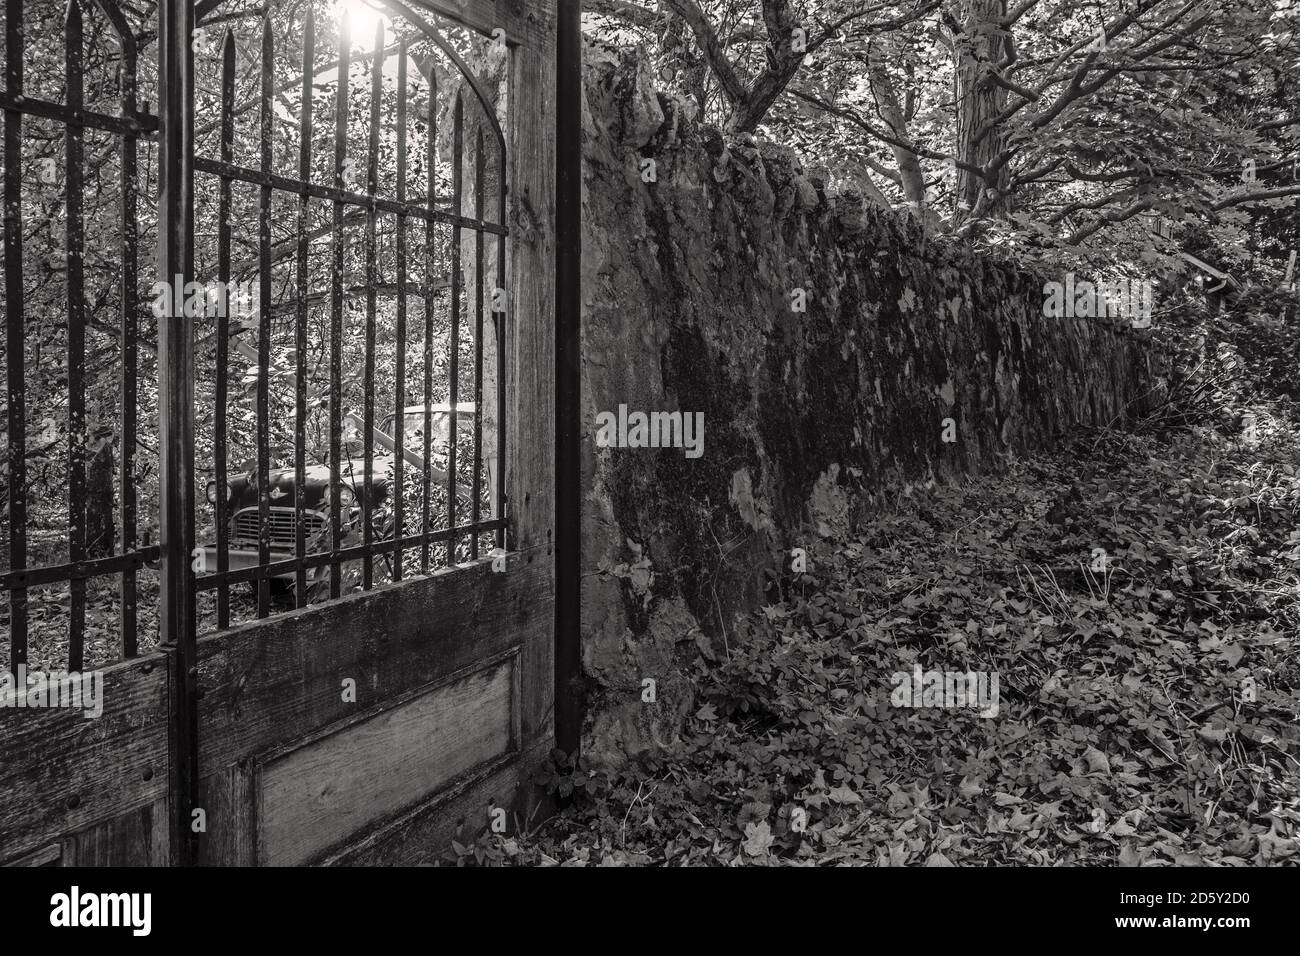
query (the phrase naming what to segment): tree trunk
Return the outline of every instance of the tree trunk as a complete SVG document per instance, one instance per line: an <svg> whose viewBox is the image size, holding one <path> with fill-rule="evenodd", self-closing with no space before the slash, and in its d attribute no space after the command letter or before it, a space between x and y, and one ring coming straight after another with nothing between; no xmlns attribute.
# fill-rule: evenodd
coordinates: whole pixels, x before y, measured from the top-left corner
<svg viewBox="0 0 1300 956"><path fill-rule="evenodd" d="M874 63L868 66L868 74L873 95L880 115L896 138L910 142L906 119L896 94L891 78L882 66ZM900 175L900 183L906 201L915 208L923 210L926 204L924 174L916 153L902 146L890 144Z"/></svg>
<svg viewBox="0 0 1300 956"><path fill-rule="evenodd" d="M1010 211L1007 193L1010 172L1005 165L1000 167L990 183L975 170L961 167L961 162L984 170L1000 154L1004 146L1005 131L999 128L985 129L1006 105L1006 91L993 80L992 71L1007 55L1010 35L997 22L1006 15L1006 0L961 0L962 21L954 27L956 130L955 154L958 159L955 222L965 220L975 211L994 216L1004 215Z"/></svg>

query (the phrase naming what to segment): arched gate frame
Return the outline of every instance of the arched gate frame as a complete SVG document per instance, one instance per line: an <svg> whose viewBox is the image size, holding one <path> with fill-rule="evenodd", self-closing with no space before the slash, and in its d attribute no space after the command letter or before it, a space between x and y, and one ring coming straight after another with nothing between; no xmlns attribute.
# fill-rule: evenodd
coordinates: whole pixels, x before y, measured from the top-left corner
<svg viewBox="0 0 1300 956"><path fill-rule="evenodd" d="M159 541L137 541L130 459L122 461L120 554L88 561L73 540L67 565L28 569L20 506L3 583L12 603L10 667L26 660L26 589L68 581L73 601L71 669L79 667L87 579L121 574L121 661L104 669L104 715L92 724L74 712L9 712L0 724L0 863L279 865L314 863L411 863L429 858L459 833L520 825L536 809L527 778L553 746L556 612L556 251L558 230L556 202L556 0L372 0L398 30L359 52L343 37L329 62L311 51L324 29L304 14L314 4L282 0L242 45L238 73L223 0L161 0L157 52L158 115L136 107L134 51L126 74L121 118L82 109L71 79L64 104L23 95L22 56L7 58L3 97L6 161L20 156L21 125L35 115L67 124L69 369L85 322L80 284L82 128L119 134L122 142L122 343L135 349L140 302L135 291L154 269L135 260L135 217L137 141L157 135L158 280L175 285L159 318L157 346ZM233 349L254 369L256 459L247 466L253 539L240 563L230 533L234 497L215 494L215 521L206 516L198 464L211 449L218 488L231 478L225 384ZM335 490L345 461L339 426L353 420L366 448L381 439L383 415L400 420L409 396L423 409L422 448L404 447L404 427L387 436L395 500L381 529L372 519L372 456L366 452L355 509ZM254 249L259 303L241 331L226 312L212 320L185 308L190 283L228 282L237 245ZM22 362L21 164L5 162L8 363ZM421 348L409 357L400 330L385 407L376 384L376 281L392 250L397 329L425 325ZM449 326L447 467L430 467L430 344L435 285ZM297 115L283 115L275 73L278 16L293 16L303 65ZM306 521L307 419L326 419L328 494L316 527ZM427 189L409 187L407 133L423 121L426 141L448 122L450 175L429 152ZM346 88L360 90L348 59L371 59L368 143L350 154ZM158 568L159 646L136 651L136 578ZM326 250L334 257L319 312L330 319L319 337L307 323L304 259ZM485 38L502 80L495 96L465 63L466 45L448 39L451 29ZM302 133L297 176L277 169L269 140L277 123L294 123ZM230 116L256 115L260 155L241 157L232 147ZM291 305L273 321L294 340L278 343L271 333L276 269L296 276ZM195 408L214 399L203 382L215 361L216 413L211 446L197 444ZM137 388L134 357L122 378L124 448L133 449ZM10 369L8 448L23 449L22 379ZM361 291L344 287L343 234L360 235ZM272 475L271 433L288 422L294 439L279 487ZM355 297L364 346L353 352L340 335L342 300ZM68 77L79 78L82 41L75 1L67 39ZM6 50L22 50L22 0L7 0ZM256 211L256 237L230 234L241 192ZM303 359L312 350L328 356L327 382L315 396ZM380 131L378 97L393 78L400 93L393 120ZM259 95L237 106L235 76L260 67ZM297 216L292 258L271 247L272 230ZM295 606L272 613L270 593L274 580L289 582ZM435 234L446 239L450 265L440 278L430 268ZM249 584L255 610L231 616L230 593ZM397 182L384 189L376 155L397 155ZM131 34L111 0L94 1L120 36ZM360 413L350 406L343 384L358 362ZM328 228L312 230L306 211L310 203L330 211ZM69 436L77 438L80 387L72 377ZM71 440L72 510L84 464ZM457 419L465 402L474 402L466 424L457 470ZM414 479L414 505L402 515L403 472ZM275 548L276 516L289 521L291 543ZM456 85L449 110L439 110L438 83ZM23 504L22 455L9 498ZM345 567L360 575L356 593L344 594ZM351 537L343 527L344 511L360 515ZM311 145L333 129L332 152ZM446 492L431 508L430 484ZM309 604L311 584L326 591Z"/></svg>

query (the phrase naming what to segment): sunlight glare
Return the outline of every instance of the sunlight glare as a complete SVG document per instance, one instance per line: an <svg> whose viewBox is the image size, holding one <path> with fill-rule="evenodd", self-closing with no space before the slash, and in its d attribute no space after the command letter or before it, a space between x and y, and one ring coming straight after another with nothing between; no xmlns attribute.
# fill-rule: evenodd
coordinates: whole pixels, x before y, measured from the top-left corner
<svg viewBox="0 0 1300 956"><path fill-rule="evenodd" d="M335 18L341 22L345 12L348 18L351 43L352 48L368 52L373 52L376 27L380 22L384 23L386 40L390 36L391 26L390 18L377 7L363 0L338 0L335 5Z"/></svg>

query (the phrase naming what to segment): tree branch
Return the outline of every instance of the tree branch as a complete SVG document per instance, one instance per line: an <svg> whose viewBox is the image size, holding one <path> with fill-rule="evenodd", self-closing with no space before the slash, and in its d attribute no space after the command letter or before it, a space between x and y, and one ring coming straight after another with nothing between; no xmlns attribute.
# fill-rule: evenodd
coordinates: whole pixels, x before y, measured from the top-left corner
<svg viewBox="0 0 1300 956"><path fill-rule="evenodd" d="M1077 245L1097 232L1112 224L1125 221L1145 211L1151 207L1155 200L1148 198L1139 200L1117 214L1103 216L1089 225L1078 230L1065 240L1067 245Z"/></svg>
<svg viewBox="0 0 1300 956"><path fill-rule="evenodd" d="M690 28L703 54L728 101L734 108L744 103L747 95L745 88L725 54L716 32L696 0L663 0L664 5L682 18Z"/></svg>
<svg viewBox="0 0 1300 956"><path fill-rule="evenodd" d="M920 146L909 140L901 139L888 133L876 126L849 107L843 107L828 102L815 95L791 86L790 91L792 95L809 103L828 113L849 121L874 138L889 145L901 147L919 156L940 161L945 161L953 157L948 154ZM955 159L958 166L981 175L983 171L977 166Z"/></svg>
<svg viewBox="0 0 1300 956"><path fill-rule="evenodd" d="M1245 203L1262 201L1296 195L1300 195L1300 184L1276 189L1255 191L1224 198L1210 205L1211 210L1216 211Z"/></svg>

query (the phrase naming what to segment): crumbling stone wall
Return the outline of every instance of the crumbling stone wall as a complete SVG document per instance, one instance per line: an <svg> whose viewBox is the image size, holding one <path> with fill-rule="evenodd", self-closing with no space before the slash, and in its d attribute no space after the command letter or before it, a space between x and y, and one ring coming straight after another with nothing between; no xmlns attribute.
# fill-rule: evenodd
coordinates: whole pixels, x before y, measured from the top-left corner
<svg viewBox="0 0 1300 956"><path fill-rule="evenodd" d="M735 616L760 606L765 583L789 550L847 527L869 511L872 493L900 482L995 468L999 456L1043 447L1075 428L1112 423L1140 407L1153 371L1141 334L1097 319L1043 318L1044 278L929 238L910 220L850 196L829 197L787 148L765 143L726 144L716 130L694 124L680 103L656 94L647 64L636 52L590 45L587 52L583 298L585 449L583 641L589 712L586 752L604 762L672 740L693 702L685 667L702 646L726 642ZM621 404L629 410L705 413L704 454L692 459L676 448L596 447L598 413L616 413ZM655 703L645 703L646 679L654 680Z"/></svg>

